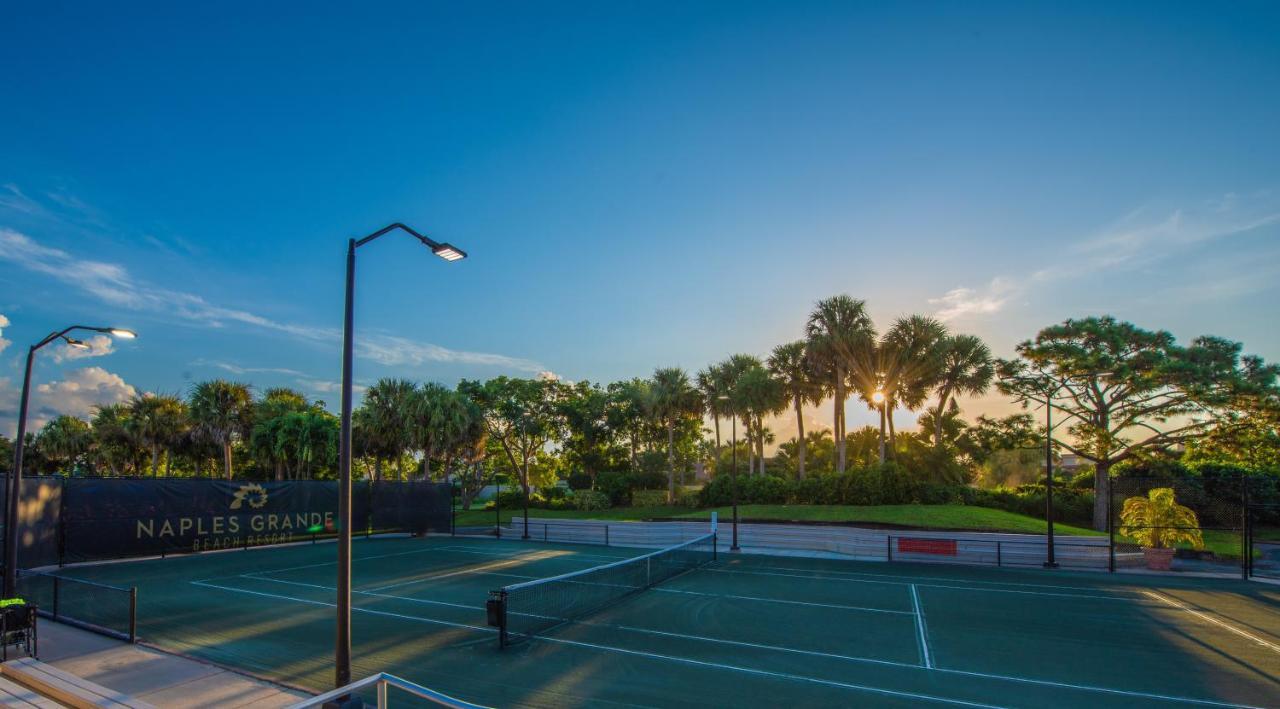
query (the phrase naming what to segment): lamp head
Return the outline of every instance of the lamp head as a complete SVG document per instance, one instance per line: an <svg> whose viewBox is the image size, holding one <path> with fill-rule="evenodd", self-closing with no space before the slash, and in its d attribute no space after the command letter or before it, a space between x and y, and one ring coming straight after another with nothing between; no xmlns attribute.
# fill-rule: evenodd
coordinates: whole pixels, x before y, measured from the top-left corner
<svg viewBox="0 0 1280 709"><path fill-rule="evenodd" d="M458 261L466 258L467 254L463 251L447 243L442 243L432 247L433 253L447 261Z"/></svg>
<svg viewBox="0 0 1280 709"><path fill-rule="evenodd" d="M108 331L115 337L123 339L133 339L137 337L136 333L130 330L119 328L112 328Z"/></svg>
<svg viewBox="0 0 1280 709"><path fill-rule="evenodd" d="M90 345L83 341L73 338L64 338L68 346L82 350L87 350L91 349Z"/></svg>

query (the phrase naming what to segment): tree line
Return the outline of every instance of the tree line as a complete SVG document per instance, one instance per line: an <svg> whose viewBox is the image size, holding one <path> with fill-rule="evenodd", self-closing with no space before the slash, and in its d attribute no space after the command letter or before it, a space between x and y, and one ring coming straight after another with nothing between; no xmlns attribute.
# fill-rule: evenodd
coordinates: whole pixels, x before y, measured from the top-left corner
<svg viewBox="0 0 1280 709"><path fill-rule="evenodd" d="M603 384L500 376L483 382L463 380L455 387L385 378L369 387L353 417L353 463L357 476L375 478L459 480L466 501L499 473L528 490L577 476L579 486L591 486L601 471L664 473L669 500L693 468L721 474L737 454L749 475L806 476L843 473L851 466L895 464L934 482L967 484L984 475L999 483L1009 478L1006 451L1020 452L1034 471L1045 432L1029 413L965 421L959 400L997 389L1030 409L1050 405L1060 423L1052 430L1054 450L1075 453L1096 466L1095 493L1104 515L1108 471L1120 462L1181 453L1187 446L1266 460L1277 439L1277 367L1241 353L1240 343L1204 336L1183 347L1167 332L1149 331L1103 316L1052 325L1018 346L1016 359L996 359L983 341L920 314L899 318L879 332L864 301L840 294L817 302L803 324L804 338L779 345L766 355L735 354L691 374L680 367L658 367L651 376ZM147 395L97 409L89 420L58 416L28 441L31 469L117 475L212 475L283 479L331 479L337 466L338 420L319 402L287 388L268 389L257 399L247 384L215 379L195 385L187 396ZM883 425L848 431L845 411L851 398L880 413ZM805 408L831 401L833 429L805 431ZM773 415L794 415L798 436L779 443L768 425ZM899 431L894 415L903 411L917 413L918 431ZM738 448L728 445L726 427L742 429Z"/></svg>

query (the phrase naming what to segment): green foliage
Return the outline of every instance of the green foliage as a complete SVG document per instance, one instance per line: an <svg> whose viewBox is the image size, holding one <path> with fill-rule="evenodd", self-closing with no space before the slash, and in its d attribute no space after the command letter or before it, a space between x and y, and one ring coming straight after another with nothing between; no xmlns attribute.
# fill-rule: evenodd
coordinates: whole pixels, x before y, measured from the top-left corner
<svg viewBox="0 0 1280 709"><path fill-rule="evenodd" d="M665 490L636 490L631 493L631 505L639 507L651 507L662 506L668 504L667 493Z"/></svg>
<svg viewBox="0 0 1280 709"><path fill-rule="evenodd" d="M576 509L586 511L603 510L611 508L610 497L601 491L591 490L576 491L572 499Z"/></svg>
<svg viewBox="0 0 1280 709"><path fill-rule="evenodd" d="M1193 510L1176 502L1174 490L1170 488L1155 488L1150 490L1147 497L1132 497L1125 500L1120 516L1123 524L1118 530L1121 535L1136 539L1141 546L1152 548L1166 548L1188 543L1195 549L1203 548L1204 544L1197 515Z"/></svg>
<svg viewBox="0 0 1280 709"><path fill-rule="evenodd" d="M984 487L990 488L1031 483L1044 475L1044 451L1032 448L1019 448L1007 450L996 450L991 452L979 468L979 483Z"/></svg>

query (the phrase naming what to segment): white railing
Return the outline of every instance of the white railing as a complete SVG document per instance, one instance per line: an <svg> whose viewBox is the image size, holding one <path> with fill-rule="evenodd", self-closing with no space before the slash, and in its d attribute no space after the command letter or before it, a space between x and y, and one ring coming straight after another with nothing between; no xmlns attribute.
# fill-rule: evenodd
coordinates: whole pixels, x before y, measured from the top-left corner
<svg viewBox="0 0 1280 709"><path fill-rule="evenodd" d="M371 686L375 686L377 695L377 708L384 709L388 706L388 688L394 688L442 706L458 709L488 709L482 705L469 703L421 686L387 673L380 673L326 693L318 695L291 705L286 709L302 709L321 706L327 702L339 699Z"/></svg>

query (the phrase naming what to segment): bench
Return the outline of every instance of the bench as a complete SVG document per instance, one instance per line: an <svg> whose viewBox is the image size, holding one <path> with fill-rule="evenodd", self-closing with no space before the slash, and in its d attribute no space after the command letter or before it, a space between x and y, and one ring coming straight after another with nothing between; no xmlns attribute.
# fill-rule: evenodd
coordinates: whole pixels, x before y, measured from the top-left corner
<svg viewBox="0 0 1280 709"><path fill-rule="evenodd" d="M0 676L0 705L7 707L18 707L24 709L59 709L64 706L53 700L42 696L30 689Z"/></svg>
<svg viewBox="0 0 1280 709"><path fill-rule="evenodd" d="M152 705L119 692L112 690L31 658L22 658L0 664L0 677L11 680L59 703L77 709L156 709Z"/></svg>

